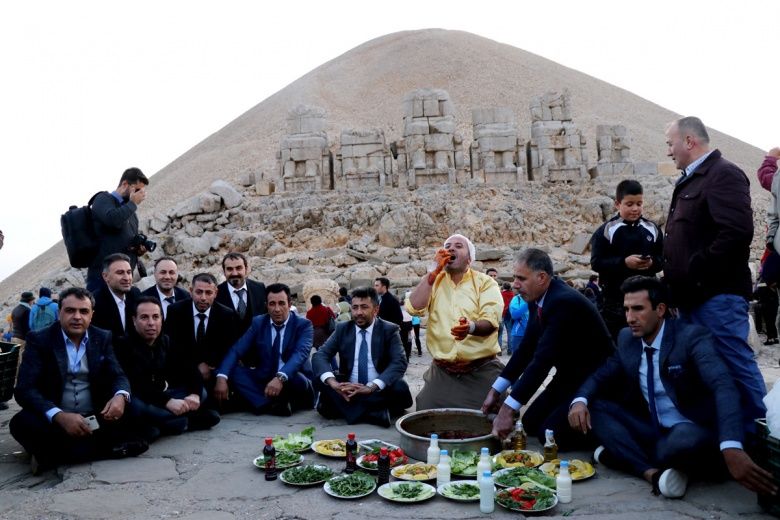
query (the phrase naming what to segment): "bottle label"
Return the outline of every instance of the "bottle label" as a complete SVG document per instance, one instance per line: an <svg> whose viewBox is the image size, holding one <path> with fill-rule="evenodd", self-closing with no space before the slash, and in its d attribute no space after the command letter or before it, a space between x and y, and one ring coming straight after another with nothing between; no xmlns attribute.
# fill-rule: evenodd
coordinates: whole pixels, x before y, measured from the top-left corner
<svg viewBox="0 0 780 520"><path fill-rule="evenodd" d="M264 466L266 470L274 470L275 468L275 457L269 455L265 455L267 456L264 456Z"/></svg>

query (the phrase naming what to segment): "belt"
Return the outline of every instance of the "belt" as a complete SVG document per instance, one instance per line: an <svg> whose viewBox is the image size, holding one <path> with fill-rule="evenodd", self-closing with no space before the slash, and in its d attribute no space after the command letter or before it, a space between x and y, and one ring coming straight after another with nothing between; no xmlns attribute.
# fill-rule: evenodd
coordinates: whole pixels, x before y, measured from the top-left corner
<svg viewBox="0 0 780 520"><path fill-rule="evenodd" d="M435 359L433 361L438 367L450 374L466 374L475 371L498 357L494 354L492 355L474 360L466 361L451 361Z"/></svg>

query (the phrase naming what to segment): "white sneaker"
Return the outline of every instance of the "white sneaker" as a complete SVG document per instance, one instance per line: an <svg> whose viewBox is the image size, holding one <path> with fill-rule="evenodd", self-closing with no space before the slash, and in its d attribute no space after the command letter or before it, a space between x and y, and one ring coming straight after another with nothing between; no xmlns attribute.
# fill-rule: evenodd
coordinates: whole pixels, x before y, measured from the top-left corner
<svg viewBox="0 0 780 520"><path fill-rule="evenodd" d="M595 450L593 454L593 458L596 463L601 464L602 462L600 458L605 449L604 445L599 445Z"/></svg>
<svg viewBox="0 0 780 520"><path fill-rule="evenodd" d="M688 481L688 477L681 471L673 469L666 469L661 475L658 482L658 488L662 495L667 498L681 498L686 492Z"/></svg>

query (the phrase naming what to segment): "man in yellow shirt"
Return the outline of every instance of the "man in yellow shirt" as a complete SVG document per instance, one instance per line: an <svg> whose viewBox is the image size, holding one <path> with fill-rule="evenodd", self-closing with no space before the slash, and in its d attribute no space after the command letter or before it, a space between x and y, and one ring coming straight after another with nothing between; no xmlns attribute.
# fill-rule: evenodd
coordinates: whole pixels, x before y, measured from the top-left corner
<svg viewBox="0 0 780 520"><path fill-rule="evenodd" d="M450 407L479 409L485 394L504 366L496 357L500 350L497 339L498 324L503 312L503 300L495 279L469 268L475 257L475 248L469 239L462 235L456 234L447 239L437 256L439 263L435 271L425 275L407 299L405 307L412 316L428 315L426 338L427 347L434 361L424 375L425 384L417 397L417 410Z"/></svg>

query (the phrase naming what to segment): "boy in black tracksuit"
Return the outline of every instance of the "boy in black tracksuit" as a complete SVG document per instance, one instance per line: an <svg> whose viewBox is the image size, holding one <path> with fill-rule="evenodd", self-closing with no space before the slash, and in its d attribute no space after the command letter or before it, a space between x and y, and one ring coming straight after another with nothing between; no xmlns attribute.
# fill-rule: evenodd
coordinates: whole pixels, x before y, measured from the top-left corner
<svg viewBox="0 0 780 520"><path fill-rule="evenodd" d="M604 305L602 311L602 316L612 336L616 340L618 332L627 325L623 305L623 294L619 287L630 276L639 275L652 276L663 269L663 234L655 223L642 217L643 191L641 184L634 180L624 180L619 183L616 189L616 199L615 206L618 213L596 230L591 239L591 268L599 274L603 291Z"/></svg>

